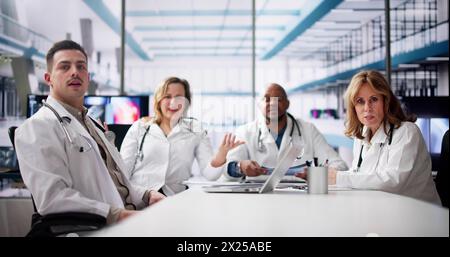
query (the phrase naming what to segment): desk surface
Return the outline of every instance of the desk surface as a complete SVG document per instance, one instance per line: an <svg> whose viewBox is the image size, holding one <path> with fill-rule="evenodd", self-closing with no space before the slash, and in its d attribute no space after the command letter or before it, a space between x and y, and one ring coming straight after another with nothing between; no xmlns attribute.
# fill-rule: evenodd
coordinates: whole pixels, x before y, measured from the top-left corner
<svg viewBox="0 0 450 257"><path fill-rule="evenodd" d="M403 196L377 191L358 191L354 190L342 191L329 191L329 195L310 195L304 192L295 191L278 191L268 194L232 194L206 193L197 187L166 199L161 202L118 224L97 232L93 236L144 236L213 237L250 236L256 237L303 236L443 236L449 237L449 210L442 207Z"/></svg>

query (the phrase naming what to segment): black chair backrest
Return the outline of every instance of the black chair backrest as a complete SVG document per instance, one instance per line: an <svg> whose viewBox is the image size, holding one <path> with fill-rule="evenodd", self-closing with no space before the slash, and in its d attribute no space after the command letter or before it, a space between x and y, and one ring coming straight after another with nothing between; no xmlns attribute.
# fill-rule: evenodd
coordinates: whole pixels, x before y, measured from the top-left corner
<svg viewBox="0 0 450 257"><path fill-rule="evenodd" d="M27 237L38 237L43 236L48 237L61 235L70 233L94 231L106 226L106 218L97 214L73 212L55 213L42 216L37 212L37 209L32 195L31 195L34 211L35 212L32 216L31 229L27 235ZM16 126L11 126L8 130L9 137L15 150L15 132L17 128Z"/></svg>
<svg viewBox="0 0 450 257"><path fill-rule="evenodd" d="M119 151L120 151L121 145L123 141L126 134L131 126L132 125L116 124L108 124L108 128L109 130L114 132L116 136L115 143L116 146Z"/></svg>
<svg viewBox="0 0 450 257"><path fill-rule="evenodd" d="M449 208L449 180L448 176L450 171L448 167L449 163L449 130L447 130L443 137L441 148L441 152L439 162L439 166L435 181L437 190L441 199L442 205Z"/></svg>
<svg viewBox="0 0 450 257"><path fill-rule="evenodd" d="M88 213L70 212L65 212L63 213L58 213L50 214L42 216L37 213L33 214L32 226L30 232L25 236L30 237L52 237L71 233L86 232L94 231L102 228L106 226L106 218L102 216L95 214Z"/></svg>
<svg viewBox="0 0 450 257"><path fill-rule="evenodd" d="M15 150L15 132L17 128L17 126L10 126L8 130L9 137L14 148ZM32 195L31 194L32 205L33 203L34 212L37 213L37 209ZM20 164L18 163L19 169L19 173L20 171ZM33 222L33 216L32 218L32 224ZM18 159L16 160L18 161Z"/></svg>

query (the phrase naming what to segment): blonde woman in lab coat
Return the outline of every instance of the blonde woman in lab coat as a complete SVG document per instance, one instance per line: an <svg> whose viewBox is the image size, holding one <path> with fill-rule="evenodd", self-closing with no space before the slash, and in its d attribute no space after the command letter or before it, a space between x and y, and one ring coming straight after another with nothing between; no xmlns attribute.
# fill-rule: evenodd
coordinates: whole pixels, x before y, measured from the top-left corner
<svg viewBox="0 0 450 257"><path fill-rule="evenodd" d="M431 167L431 158L428 152L422 135L418 127L413 123L417 118L407 116L402 109L399 101L393 93L387 81L382 74L376 71L362 71L355 75L352 79L345 95L345 99L347 106L346 135L354 138L352 170L342 171L329 170L329 184L360 189L374 189L403 195L440 204L439 197L432 178Z"/></svg>
<svg viewBox="0 0 450 257"><path fill-rule="evenodd" d="M190 85L186 80L174 77L169 77L157 89L154 95L154 102L155 118L146 118L140 119L131 126L125 137L121 147L121 154L126 164L129 178L132 183L156 190L166 195L172 195L180 192L188 188L181 183L192 176L192 166L195 158L197 160L202 175L209 180L215 180L220 177L223 164L225 164L228 151L243 143L230 134L225 135L217 153L214 157L213 151L207 131L203 130L197 120L184 117L191 101Z"/></svg>

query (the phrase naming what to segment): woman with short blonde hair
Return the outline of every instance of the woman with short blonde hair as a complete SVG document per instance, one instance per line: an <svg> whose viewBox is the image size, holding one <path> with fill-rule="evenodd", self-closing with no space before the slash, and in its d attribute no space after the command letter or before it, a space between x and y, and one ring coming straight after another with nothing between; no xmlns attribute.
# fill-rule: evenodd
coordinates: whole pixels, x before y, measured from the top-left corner
<svg viewBox="0 0 450 257"><path fill-rule="evenodd" d="M200 173L208 180L215 180L219 178L222 172L222 168L226 162L226 158L228 151L244 143L236 139L231 133L226 133L215 156L213 156L213 151L210 139L207 132L196 119L185 116L191 102L191 95L190 86L187 80L174 77L169 77L158 86L154 94L154 117L140 119L133 124L127 133L123 141L120 152L127 168L129 178L132 183L158 191L166 195L173 195L186 189L184 182L193 176L192 166L195 159L200 169Z"/></svg>

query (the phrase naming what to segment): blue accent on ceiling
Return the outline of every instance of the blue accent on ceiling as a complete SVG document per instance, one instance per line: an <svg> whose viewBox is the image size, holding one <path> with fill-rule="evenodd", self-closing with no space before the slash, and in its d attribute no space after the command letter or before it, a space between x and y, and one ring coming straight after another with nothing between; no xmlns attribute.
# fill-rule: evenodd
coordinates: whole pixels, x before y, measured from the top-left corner
<svg viewBox="0 0 450 257"><path fill-rule="evenodd" d="M234 46L185 46L152 46L147 49L152 50L234 50L237 48ZM238 49L252 49L251 45L247 47L241 47ZM255 49L264 49L261 47L257 48Z"/></svg>
<svg viewBox="0 0 450 257"><path fill-rule="evenodd" d="M431 44L422 48L414 50L409 52L396 55L392 59L392 68L398 67L399 64L409 63L424 60L428 57L438 56L445 54L448 56L449 50L449 40L438 43ZM301 85L288 91L289 93L300 92L304 91L318 88L325 87L327 83L331 83L340 80L344 80L349 79L355 74L361 70L370 69L375 69L380 70L385 69L385 60L380 61L376 62L362 66L358 68L353 69L327 77L323 79L318 80Z"/></svg>
<svg viewBox="0 0 450 257"><path fill-rule="evenodd" d="M245 54L233 53L227 54L207 53L186 53L188 54L178 53L168 54L156 53L155 55L155 59L157 57L172 57L176 58L185 57L250 57L251 55L251 53Z"/></svg>
<svg viewBox="0 0 450 257"><path fill-rule="evenodd" d="M285 31L278 39L274 41L273 45L267 48L268 49L261 57L262 60L268 60L274 56L288 45L308 29L330 11L340 4L344 0L326 0L316 1L308 0L304 7L302 9L299 18L298 22L292 25L288 28Z"/></svg>
<svg viewBox="0 0 450 257"><path fill-rule="evenodd" d="M252 10L164 10L160 11L146 10L140 10L136 11L126 11L127 16L136 17L175 16L252 16ZM258 12L258 13L262 15L283 16L296 16L300 15L300 10L263 10Z"/></svg>
<svg viewBox="0 0 450 257"><path fill-rule="evenodd" d="M174 38L172 37L168 38L158 37L145 37L147 38L143 38L143 42L154 42L169 41L171 42L176 41L180 42L187 41L204 41L206 42L211 41L213 42L218 41L222 41L226 42L231 41L240 41L244 40L244 37L192 37L178 37ZM274 39L270 37L260 37L255 40L260 41L271 41Z"/></svg>
<svg viewBox="0 0 450 257"><path fill-rule="evenodd" d="M3 44L19 50L23 51L23 57L31 59L31 58L33 55L41 58L46 58L46 54L33 47L28 47L18 43L14 40L9 39L8 37L2 34L0 34L0 44Z"/></svg>
<svg viewBox="0 0 450 257"><path fill-rule="evenodd" d="M224 26L218 25L220 26L199 25L195 26L183 25L179 25L177 26L138 26L134 27L135 32L136 31L172 31L195 30L251 30L253 26L249 25L236 25ZM286 28L283 26L266 25L262 26L257 26L256 30L283 30Z"/></svg>
<svg viewBox="0 0 450 257"><path fill-rule="evenodd" d="M119 20L114 16L102 0L83 0L85 4L95 12L110 28L120 36L121 34L121 24ZM128 46L143 60L149 61L150 58L133 37L130 33L126 32L125 35L125 41Z"/></svg>

